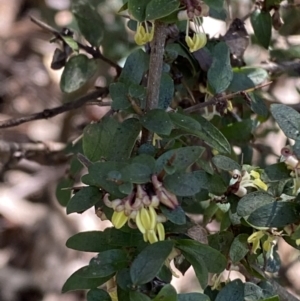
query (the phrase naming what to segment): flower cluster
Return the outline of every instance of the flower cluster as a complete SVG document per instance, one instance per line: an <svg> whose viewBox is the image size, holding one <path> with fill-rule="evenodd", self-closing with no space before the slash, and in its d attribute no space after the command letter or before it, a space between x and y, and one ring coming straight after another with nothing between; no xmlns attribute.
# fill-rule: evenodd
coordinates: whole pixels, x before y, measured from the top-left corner
<svg viewBox="0 0 300 301"><path fill-rule="evenodd" d="M292 170L290 175L293 179L294 185L293 191L293 195L298 195L298 194L300 191L300 181L299 177L300 171L300 162L290 148L291 147L284 147L281 151L281 159L280 161L285 163L288 169Z"/></svg>
<svg viewBox="0 0 300 301"><path fill-rule="evenodd" d="M278 238L281 234L283 232L277 232L273 230L275 229L271 229L272 233L262 230L254 232L253 234L249 236L247 242L252 244L252 252L257 255L257 250L261 248L260 243L261 245L261 241L263 241L262 246L263 249L266 253L266 258L270 258L273 259L273 256L274 248L277 244Z"/></svg>
<svg viewBox="0 0 300 301"><path fill-rule="evenodd" d="M147 43L152 41L154 34L154 23L152 23L151 31L149 31L149 30L147 22L146 20L144 23L145 26L143 26L143 24L139 22L138 21L136 35L135 33L134 39L137 45L143 45Z"/></svg>
<svg viewBox="0 0 300 301"><path fill-rule="evenodd" d="M268 187L267 184L262 181L258 172L254 170L251 170L249 174L249 172L245 170L241 171L236 169L237 170L233 170L231 179L229 185L231 192L240 197L246 196L247 192L246 186L247 187L252 187L256 189L259 189L267 191Z"/></svg>
<svg viewBox="0 0 300 301"><path fill-rule="evenodd" d="M142 234L145 242L155 243L160 240L161 241L165 239L165 231L162 223L167 221L167 219L163 214L159 212L159 204L161 203L174 210L178 205L177 197L166 189L158 179L156 175L152 175L152 181L146 188L141 185L137 185L132 193L123 199L117 199L110 201L109 198L109 194L105 194L103 201L105 205L113 209L114 211L111 221L115 227L120 230L127 222L130 227L137 227Z"/></svg>

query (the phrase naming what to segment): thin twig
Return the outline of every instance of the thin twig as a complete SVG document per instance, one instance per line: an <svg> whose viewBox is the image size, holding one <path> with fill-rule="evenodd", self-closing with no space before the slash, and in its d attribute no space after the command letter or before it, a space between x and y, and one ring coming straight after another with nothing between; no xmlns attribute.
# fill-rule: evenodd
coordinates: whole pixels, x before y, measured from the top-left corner
<svg viewBox="0 0 300 301"><path fill-rule="evenodd" d="M84 50L86 52L91 55L96 59L100 59L116 69L117 75L121 74L122 69L120 66L106 57L101 53L99 48L83 45L83 44L77 41L75 41L80 49ZM39 20L32 16L30 16L31 21L40 27L52 33L55 37L63 42L64 42L64 39L62 34L58 31L52 27L45 23Z"/></svg>
<svg viewBox="0 0 300 301"><path fill-rule="evenodd" d="M249 89L245 90L238 91L233 93L222 96L214 96L211 100L201 103L195 105L185 109L183 110L187 113L191 113L199 110L203 108L208 106L215 105L221 102L243 94L244 93L248 93L266 86L271 84L271 82L267 82L267 83L262 84Z"/></svg>
<svg viewBox="0 0 300 301"><path fill-rule="evenodd" d="M151 50L150 57L148 78L147 87L146 112L158 107L159 93L159 89L161 78L163 63L163 58L164 52L165 42L167 35L167 25L156 20L155 25L155 31L153 40L151 43ZM152 139L152 135L149 131L144 130L142 134L142 143L146 142L151 143Z"/></svg>
<svg viewBox="0 0 300 301"><path fill-rule="evenodd" d="M263 63L257 66L253 66L262 68L271 73L275 73L282 72L291 71L295 70L300 69L300 59L295 59L295 60L280 62L277 63L273 62L269 62Z"/></svg>
<svg viewBox="0 0 300 301"><path fill-rule="evenodd" d="M69 102L57 107L50 109L46 109L40 112L18 118L14 118L3 121L0 124L0 128L7 128L17 126L21 124L35 120L46 119L51 118L62 113L79 108L84 105L89 101L101 97L105 97L108 93L108 87L103 87L105 88L100 88L74 101Z"/></svg>

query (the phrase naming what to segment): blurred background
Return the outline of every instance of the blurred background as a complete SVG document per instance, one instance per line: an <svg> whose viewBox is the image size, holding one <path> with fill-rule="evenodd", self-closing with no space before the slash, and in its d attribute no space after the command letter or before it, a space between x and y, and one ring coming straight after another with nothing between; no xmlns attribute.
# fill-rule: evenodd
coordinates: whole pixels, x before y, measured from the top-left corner
<svg viewBox="0 0 300 301"><path fill-rule="evenodd" d="M60 292L66 279L77 269L86 264L93 255L76 252L66 248L65 243L68 238L79 231L92 230L100 230L110 225L110 222L101 222L92 209L80 215L67 216L62 205L71 193L59 188L67 187L71 176L74 183L80 183L80 173L72 173L68 168L69 157L65 155L64 148L81 135L84 126L94 120L99 120L110 108L89 104L79 109L68 112L49 119L43 119L0 130L0 301L77 301L84 300L84 292L68 293L62 296ZM0 0L0 123L6 119L17 118L58 106L71 99L76 99L79 95L64 96L58 87L62 70L52 70L50 66L56 45L49 42L53 36L30 21L29 16L33 16L57 29L68 27L77 30L70 11L71 0ZM278 32L274 32L270 57L268 52L253 43L247 49L244 57L247 64L256 65L272 60L278 62L300 58L300 11L297 1L287 1L282 3L281 13L284 20L288 20ZM136 46L133 42L133 32L126 27L127 19L116 14L122 4L122 0L90 0L103 19L104 37L101 50L106 57L122 65L126 57ZM264 93L267 105L273 102L292 104L299 111L300 65L291 73L278 75ZM274 124L270 121L265 123L259 128L258 139L266 148L254 153L254 161L261 165L274 163L278 160L281 148L288 142ZM300 267L299 252L280 240L279 249L282 265L277 277L279 282L289 290L300 296ZM231 19L245 17L247 30L251 35L252 31L248 17L253 7L251 0L229 1ZM206 33L214 38L224 34L228 26L225 22L205 17L204 26ZM96 82L96 86L107 86L115 75L115 69L103 61L100 66ZM185 276L173 281L178 291L200 290L190 269ZM232 272L229 278L242 277L239 273ZM225 273L224 280L229 276ZM211 229L217 229L212 224Z"/></svg>

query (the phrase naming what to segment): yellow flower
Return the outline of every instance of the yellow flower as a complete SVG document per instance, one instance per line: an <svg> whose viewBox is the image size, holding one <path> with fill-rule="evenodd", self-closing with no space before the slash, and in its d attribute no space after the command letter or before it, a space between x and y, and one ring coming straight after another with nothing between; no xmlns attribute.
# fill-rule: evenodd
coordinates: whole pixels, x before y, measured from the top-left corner
<svg viewBox="0 0 300 301"><path fill-rule="evenodd" d="M207 38L205 33L204 32L203 28L202 28L203 32L202 32L200 28L202 27L201 23L201 21L199 17L195 16L193 19L194 25L195 23L195 28L196 32L194 33L192 39L189 35L189 20L187 21L186 32L185 40L189 48L190 52L194 52L202 48L206 45L207 41Z"/></svg>
<svg viewBox="0 0 300 301"><path fill-rule="evenodd" d="M257 251L257 250L261 248L260 246L260 242L261 238L265 235L264 231L260 231L262 230L255 232L250 236L248 237L247 241L249 244L252 243L252 251L255 255Z"/></svg>
<svg viewBox="0 0 300 301"><path fill-rule="evenodd" d="M221 290L222 286L221 288L221 282L222 274L216 275L218 274L214 274L211 279L211 280L213 284L211 288L211 290Z"/></svg>
<svg viewBox="0 0 300 301"><path fill-rule="evenodd" d="M233 170L231 179L229 185L231 187L232 193L240 197L246 196L247 192L246 186L247 187L252 187L256 189L267 190L268 188L267 184L263 182L260 178L260 174L257 172L253 170L249 173L246 171Z"/></svg>
<svg viewBox="0 0 300 301"><path fill-rule="evenodd" d="M141 24L143 23L138 22L137 30L135 35L134 38L135 41L137 45L143 45L151 41L152 41L154 34L154 23L152 23L152 27L150 32L146 21L145 23L144 21L145 27Z"/></svg>

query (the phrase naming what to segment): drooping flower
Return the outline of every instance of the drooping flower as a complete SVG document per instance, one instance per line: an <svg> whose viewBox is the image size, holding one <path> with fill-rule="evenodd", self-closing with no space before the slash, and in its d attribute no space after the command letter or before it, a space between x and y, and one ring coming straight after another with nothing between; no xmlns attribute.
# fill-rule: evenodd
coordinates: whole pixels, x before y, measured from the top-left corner
<svg viewBox="0 0 300 301"><path fill-rule="evenodd" d="M152 23L151 31L150 32L148 26L147 22L144 22L145 27L142 25L144 24L139 22L138 21L136 35L135 33L134 39L137 45L143 45L151 41L152 41L154 34L154 23Z"/></svg>
<svg viewBox="0 0 300 301"><path fill-rule="evenodd" d="M249 172L245 170L241 171L236 169L237 170L233 170L231 179L229 185L231 192L240 197L246 196L247 192L246 186L247 187L252 187L256 189L265 190L265 192L268 188L267 184L262 181L260 177L260 175L257 171L251 170L249 174Z"/></svg>
<svg viewBox="0 0 300 301"><path fill-rule="evenodd" d="M109 200L109 194L105 194L103 200L104 204L114 210L111 221L115 228L118 229L122 228L127 222L130 227L137 227L143 235L144 241L147 242L154 243L158 241L163 241L165 238L165 230L163 224L167 219L162 213L157 212L161 199L158 195L154 194L150 196L148 194L141 185L136 185L136 189L129 195L123 199L116 199L112 201ZM153 184L153 191L155 191ZM135 223L133 225L131 221Z"/></svg>
<svg viewBox="0 0 300 301"><path fill-rule="evenodd" d="M195 25L195 32L191 38L189 35L189 29L190 21L188 20L187 19L186 32L185 40L189 48L190 52L194 52L202 48L206 45L207 41L207 37L202 26L201 20L200 17L196 16L193 17L193 22Z"/></svg>

